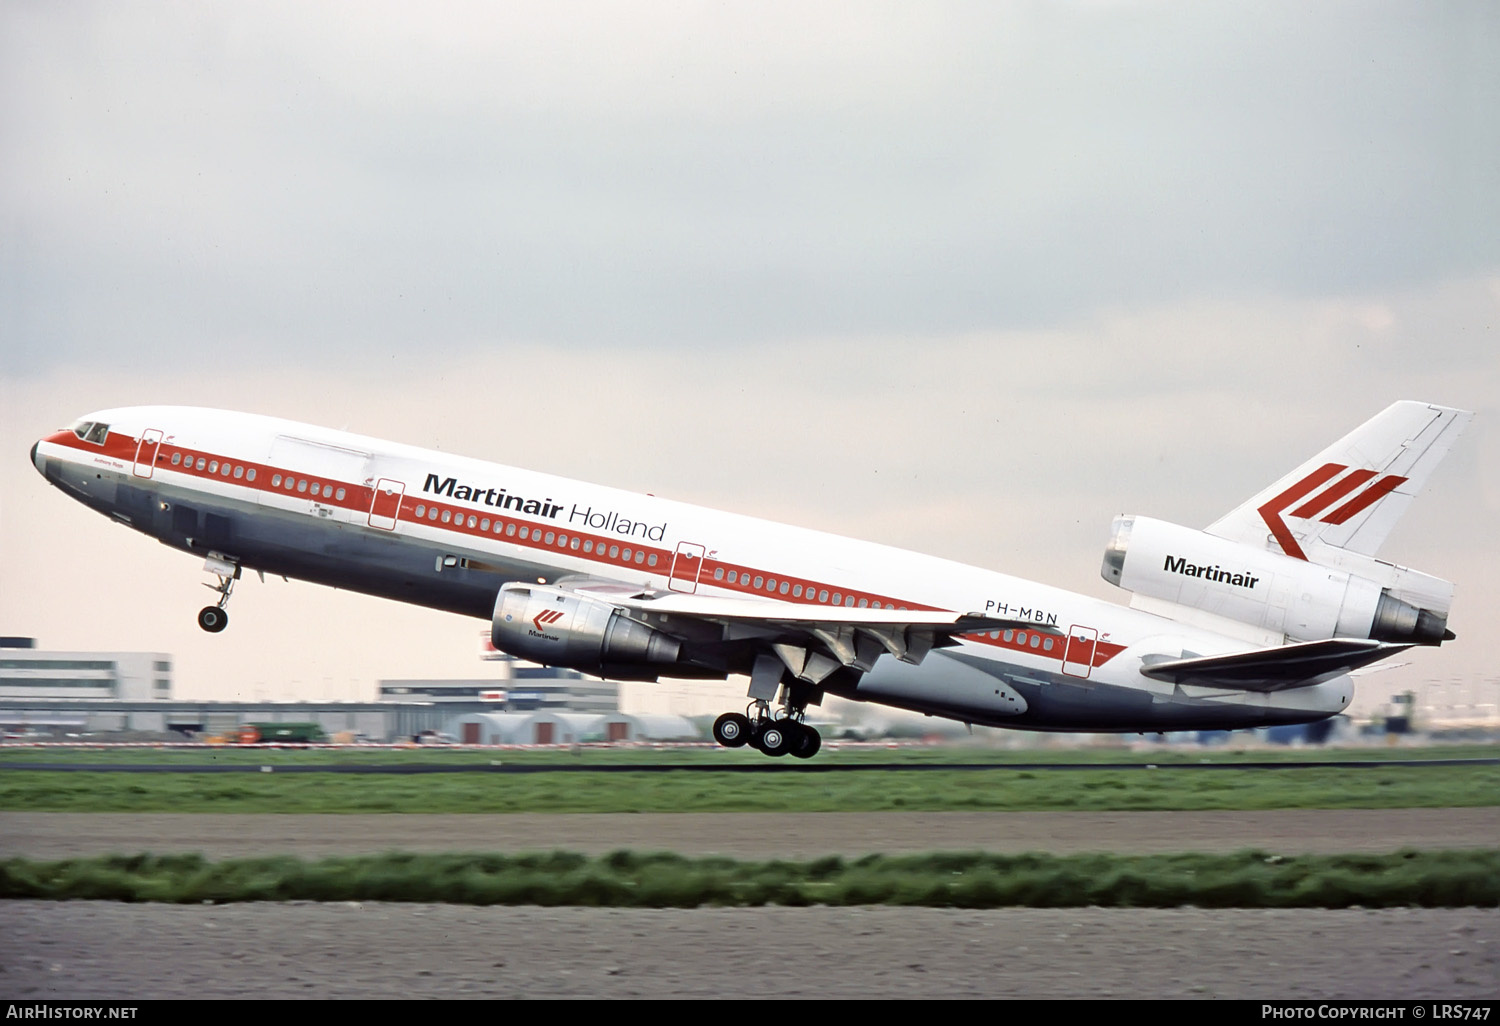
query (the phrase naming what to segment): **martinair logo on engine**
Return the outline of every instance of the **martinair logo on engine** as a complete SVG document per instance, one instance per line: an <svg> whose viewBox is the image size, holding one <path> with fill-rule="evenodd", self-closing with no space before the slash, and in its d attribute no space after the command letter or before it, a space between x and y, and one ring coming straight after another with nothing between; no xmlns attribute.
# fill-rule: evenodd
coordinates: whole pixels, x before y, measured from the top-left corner
<svg viewBox="0 0 1500 1026"><path fill-rule="evenodd" d="M1167 554L1163 568L1165 571L1246 588L1253 590L1259 579L1247 573L1236 573L1222 568L1217 565L1207 566L1190 563L1185 558Z"/></svg>
<svg viewBox="0 0 1500 1026"><path fill-rule="evenodd" d="M545 625L555 624L564 617L564 613L557 610L545 610L532 619L536 629L528 632L531 636L551 641L558 641L561 639L556 635L546 633Z"/></svg>

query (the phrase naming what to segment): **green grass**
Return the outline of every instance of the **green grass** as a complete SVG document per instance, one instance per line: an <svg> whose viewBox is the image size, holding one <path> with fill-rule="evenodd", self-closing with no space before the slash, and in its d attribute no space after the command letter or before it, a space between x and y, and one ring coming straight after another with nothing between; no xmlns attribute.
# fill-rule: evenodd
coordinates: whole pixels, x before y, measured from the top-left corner
<svg viewBox="0 0 1500 1026"><path fill-rule="evenodd" d="M764 764L765 757L750 749L728 750L710 746L656 748L620 746L476 751L438 746L402 749L318 748L295 749L228 746L182 749L125 748L102 746L79 748L36 748L0 745L0 763L98 763L108 765L361 765L384 764L457 765L624 765L637 764L716 765ZM959 745L885 747L876 745L842 746L827 741L816 764L847 765L874 763L933 765L957 763L1034 764L1130 763L1164 765L1323 761L1366 762L1387 759L1419 760L1500 758L1500 745L1465 745L1387 748L1283 748L1253 749L1189 746L1145 752L1120 747L1018 750Z"/></svg>
<svg viewBox="0 0 1500 1026"><path fill-rule="evenodd" d="M1249 851L1228 855L997 855L962 853L910 856L825 857L810 861L753 861L620 852L596 858L566 852L510 856L491 854L414 855L398 853L308 861L279 857L210 861L198 855L118 856L50 862L0 860L0 899L75 899L196 903L256 901L396 901L559 906L664 907L787 905L889 905L980 908L1008 907L1236 907L1240 908L1500 906L1500 852L1403 852L1387 855L1275 856Z"/></svg>
<svg viewBox="0 0 1500 1026"><path fill-rule="evenodd" d="M1483 806L1500 805L1500 766L1193 770L1164 767L1158 769L923 771L880 770L852 773L707 773L703 772L380 775L320 773L144 774L13 770L0 772L0 810L92 812L283 813L733 812L1242 810L1304 808L1380 808Z"/></svg>

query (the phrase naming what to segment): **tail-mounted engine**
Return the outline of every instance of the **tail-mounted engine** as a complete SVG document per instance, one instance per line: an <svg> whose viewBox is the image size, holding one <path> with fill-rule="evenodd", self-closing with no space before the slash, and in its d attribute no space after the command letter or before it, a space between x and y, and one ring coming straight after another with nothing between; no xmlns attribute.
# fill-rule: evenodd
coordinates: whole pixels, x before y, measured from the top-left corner
<svg viewBox="0 0 1500 1026"><path fill-rule="evenodd" d="M629 617L626 610L608 602L552 586L511 583L500 588L492 618L492 642L496 648L545 665L570 668L597 675L655 678L651 667L663 668L679 660L680 641Z"/></svg>
<svg viewBox="0 0 1500 1026"><path fill-rule="evenodd" d="M1453 585L1436 578L1360 556L1370 576L1252 547L1181 526L1144 517L1120 517L1115 519L1101 570L1104 579L1128 591L1285 635L1289 639L1310 641L1334 638L1364 638L1408 644L1438 644L1454 636L1445 629Z"/></svg>

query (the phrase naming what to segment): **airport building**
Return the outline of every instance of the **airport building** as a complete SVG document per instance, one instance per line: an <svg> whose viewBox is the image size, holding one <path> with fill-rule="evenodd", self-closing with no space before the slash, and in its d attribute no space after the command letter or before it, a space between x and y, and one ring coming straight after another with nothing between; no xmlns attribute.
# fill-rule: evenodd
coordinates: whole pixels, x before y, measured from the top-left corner
<svg viewBox="0 0 1500 1026"><path fill-rule="evenodd" d="M90 728L116 730L159 730L172 700L172 662L169 654L150 652L82 652L37 649L34 637L0 637L0 726L8 730L38 730L52 732L75 732Z"/></svg>
<svg viewBox="0 0 1500 1026"><path fill-rule="evenodd" d="M493 678L463 680L383 680L377 701L284 702L181 700L172 698L172 657L163 653L49 651L37 648L35 638L0 638L0 732L72 740L122 733L143 738L235 738L246 724L260 724L262 736L272 734L267 724L316 724L329 739L395 741L437 737L481 743L561 744L600 740L672 739L699 736L695 726L680 717L629 716L619 712L619 684L521 662L491 651L485 658L497 662Z"/></svg>

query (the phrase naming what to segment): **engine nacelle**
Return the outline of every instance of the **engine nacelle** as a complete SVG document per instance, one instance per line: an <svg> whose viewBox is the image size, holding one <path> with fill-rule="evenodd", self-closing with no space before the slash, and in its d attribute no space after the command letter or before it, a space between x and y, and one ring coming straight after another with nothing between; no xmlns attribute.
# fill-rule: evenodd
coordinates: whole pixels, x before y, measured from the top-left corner
<svg viewBox="0 0 1500 1026"><path fill-rule="evenodd" d="M1375 582L1350 572L1259 549L1166 522L1143 517L1117 517L1100 572L1104 579L1126 590L1189 607L1305 641L1342 637L1420 644L1437 644L1446 639L1447 609L1418 608Z"/></svg>
<svg viewBox="0 0 1500 1026"><path fill-rule="evenodd" d="M621 668L637 667L645 670L677 662L681 650L678 640L629 617L627 610L611 603L552 586L511 583L501 587L493 612L491 641L496 648L545 665L563 667L599 675L619 676Z"/></svg>

